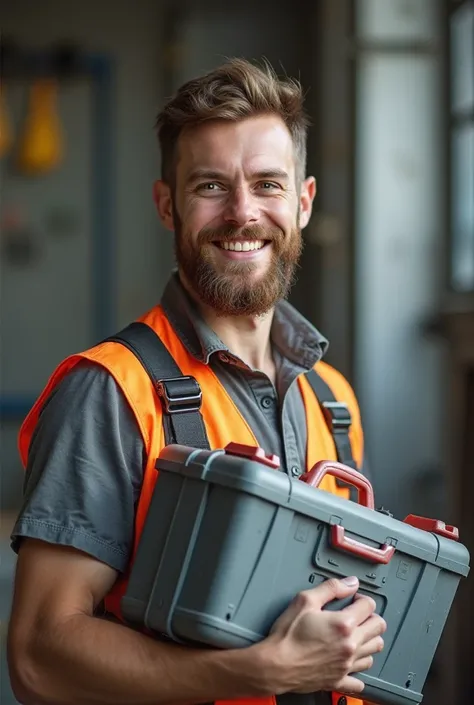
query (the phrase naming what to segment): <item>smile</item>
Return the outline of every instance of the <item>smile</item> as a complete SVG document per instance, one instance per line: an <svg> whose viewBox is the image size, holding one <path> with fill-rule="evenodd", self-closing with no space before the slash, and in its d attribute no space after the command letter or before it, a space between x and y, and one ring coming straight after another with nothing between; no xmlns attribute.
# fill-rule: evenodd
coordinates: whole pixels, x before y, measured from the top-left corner
<svg viewBox="0 0 474 705"><path fill-rule="evenodd" d="M266 243L265 241L261 240L244 241L238 240L240 241L219 241L214 243L219 247L226 250L240 252L246 252L258 250L262 249Z"/></svg>

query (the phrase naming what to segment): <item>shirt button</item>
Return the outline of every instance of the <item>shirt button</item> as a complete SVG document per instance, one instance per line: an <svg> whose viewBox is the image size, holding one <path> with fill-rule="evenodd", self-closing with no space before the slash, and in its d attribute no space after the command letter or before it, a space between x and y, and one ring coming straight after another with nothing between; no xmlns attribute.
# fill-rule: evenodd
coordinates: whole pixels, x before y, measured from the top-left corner
<svg viewBox="0 0 474 705"><path fill-rule="evenodd" d="M272 398L273 397L266 396L262 398L261 403L262 407L266 409L270 408L273 405L274 401Z"/></svg>
<svg viewBox="0 0 474 705"><path fill-rule="evenodd" d="M300 468L297 466L292 466L290 470L292 476L294 477L298 477L301 473Z"/></svg>
<svg viewBox="0 0 474 705"><path fill-rule="evenodd" d="M339 698L338 701L337 705L347 705L347 698L344 696L343 696Z"/></svg>
<svg viewBox="0 0 474 705"><path fill-rule="evenodd" d="M219 353L219 357L221 361L227 363L230 361L228 356L224 353Z"/></svg>
<svg viewBox="0 0 474 705"><path fill-rule="evenodd" d="M264 409L269 409L274 403L274 399L271 397L263 397L261 403Z"/></svg>

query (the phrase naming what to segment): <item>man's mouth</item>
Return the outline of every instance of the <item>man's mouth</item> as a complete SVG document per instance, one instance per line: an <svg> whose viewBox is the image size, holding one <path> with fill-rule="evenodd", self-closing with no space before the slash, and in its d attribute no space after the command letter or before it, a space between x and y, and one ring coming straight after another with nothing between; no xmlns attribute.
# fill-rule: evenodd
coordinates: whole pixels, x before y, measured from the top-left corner
<svg viewBox="0 0 474 705"><path fill-rule="evenodd" d="M270 241L262 240L234 240L232 241L214 241L213 245L214 244L219 247L226 250L240 252L246 252L258 250L262 249Z"/></svg>

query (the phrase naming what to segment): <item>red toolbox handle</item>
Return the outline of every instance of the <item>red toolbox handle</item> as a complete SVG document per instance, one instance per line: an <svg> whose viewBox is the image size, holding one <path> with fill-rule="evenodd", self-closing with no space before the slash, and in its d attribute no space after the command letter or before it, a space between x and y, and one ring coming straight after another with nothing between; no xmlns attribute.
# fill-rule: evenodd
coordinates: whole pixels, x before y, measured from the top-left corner
<svg viewBox="0 0 474 705"><path fill-rule="evenodd" d="M329 474L355 487L358 491L358 500L360 504L371 509L375 508L373 488L368 479L363 475L357 471L339 462L323 460L316 463L309 472L303 475L299 478L314 488L318 488L325 475Z"/></svg>
<svg viewBox="0 0 474 705"><path fill-rule="evenodd" d="M451 525L447 525L441 520L432 519L410 514L404 520L404 522L419 529L440 535L452 540L459 541L459 531L457 527Z"/></svg>
<svg viewBox="0 0 474 705"><path fill-rule="evenodd" d="M380 548L373 547L359 542L346 536L344 527L340 525L331 525L331 538L333 547L344 550L364 559L375 563L388 564L395 553L395 547L386 543Z"/></svg>
<svg viewBox="0 0 474 705"><path fill-rule="evenodd" d="M299 478L316 489L327 473L355 487L358 491L358 500L360 504L370 509L375 509L373 488L368 479L357 471L341 463L323 460L315 464L311 470ZM333 547L342 550L349 552L356 556L375 563L388 564L395 553L395 547L386 543L380 548L367 545L345 536L345 528L341 525L331 525L331 539Z"/></svg>

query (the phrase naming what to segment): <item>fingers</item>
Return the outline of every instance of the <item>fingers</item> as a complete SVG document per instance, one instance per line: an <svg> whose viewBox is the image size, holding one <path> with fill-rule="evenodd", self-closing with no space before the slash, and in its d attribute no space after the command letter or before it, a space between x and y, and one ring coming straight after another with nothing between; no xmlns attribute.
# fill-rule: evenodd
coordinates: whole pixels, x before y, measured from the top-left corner
<svg viewBox="0 0 474 705"><path fill-rule="evenodd" d="M384 647L384 641L381 636L378 636L362 644L357 650L357 659L363 659L369 656L374 655L382 651Z"/></svg>
<svg viewBox="0 0 474 705"><path fill-rule="evenodd" d="M369 597L358 595L354 602L340 611L340 615L342 620L346 625L349 630L351 630L367 621L370 618L374 611L376 606L375 601Z"/></svg>
<svg viewBox="0 0 474 705"><path fill-rule="evenodd" d="M321 608L328 603L336 599L342 599L351 595L355 594L359 586L358 578L351 577L341 580L332 578L325 581L315 588L299 594L307 597L311 600L312 606Z"/></svg>
<svg viewBox="0 0 474 705"><path fill-rule="evenodd" d="M367 657L356 660L353 665L351 669L351 673L356 673L365 671L369 669L373 666L374 661L373 656L367 656Z"/></svg>
<svg viewBox="0 0 474 705"><path fill-rule="evenodd" d="M378 615L373 615L356 628L354 632L354 636L358 644L362 645L368 643L373 639L382 635L386 630L387 625L384 619Z"/></svg>
<svg viewBox="0 0 474 705"><path fill-rule="evenodd" d="M343 693L349 695L357 695L361 693L366 685L362 681L352 676L347 676L337 685L337 692Z"/></svg>

